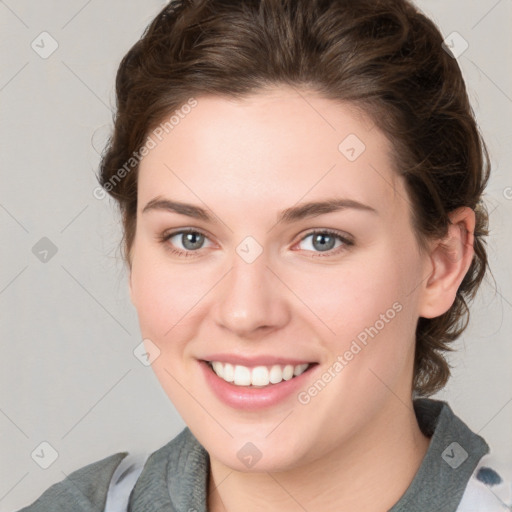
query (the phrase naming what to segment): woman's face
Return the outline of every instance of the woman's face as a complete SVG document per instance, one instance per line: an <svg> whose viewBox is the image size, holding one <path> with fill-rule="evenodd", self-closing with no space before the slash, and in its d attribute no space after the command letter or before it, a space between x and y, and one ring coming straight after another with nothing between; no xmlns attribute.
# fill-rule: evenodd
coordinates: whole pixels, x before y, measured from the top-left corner
<svg viewBox="0 0 512 512"><path fill-rule="evenodd" d="M283 87L235 101L220 97L199 97L173 127L150 134L156 144L142 160L139 171L137 225L132 252L131 293L147 348L154 358L152 365L160 383L195 436L215 459L239 471L288 470L347 446L348 442L364 434L378 436L379 425L410 400L416 322L422 307L421 285L428 273L428 259L419 252L411 222L411 211L404 185L392 167L392 146L374 124L354 109L306 92Z"/></svg>

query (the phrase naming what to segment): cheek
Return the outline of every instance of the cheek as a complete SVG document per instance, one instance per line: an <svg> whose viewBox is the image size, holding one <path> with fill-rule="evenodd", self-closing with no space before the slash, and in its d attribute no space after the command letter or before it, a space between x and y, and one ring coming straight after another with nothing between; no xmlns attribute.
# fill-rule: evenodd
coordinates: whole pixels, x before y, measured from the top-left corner
<svg viewBox="0 0 512 512"><path fill-rule="evenodd" d="M319 320L335 332L337 337L345 339L354 337L361 330L372 325L389 310L388 317L394 317L395 310L392 306L397 302L402 305L411 300L409 284L413 279L407 274L412 272L411 262L406 262L404 257L399 258L391 252L384 250L372 251L346 262L337 269L332 268L324 269L320 272L305 272L294 289L298 290L303 301L317 315Z"/></svg>
<svg viewBox="0 0 512 512"><path fill-rule="evenodd" d="M417 258L410 246L399 245L390 241L349 256L340 265L317 264L309 263L305 266L274 268L293 292L294 296L285 288L266 293L276 301L286 300L293 317L303 322L306 316L319 335L337 343L350 341L379 321L382 314L388 319L394 312L393 306L397 302L405 308L414 299L413 284L419 281ZM182 340L207 313L208 306L215 297L216 291L214 285L218 280L218 270L202 268L200 264L171 264L161 248L156 250L147 243L134 243L131 279L132 298L136 307L143 336L163 343L167 339ZM386 331L391 330L386 322Z"/></svg>
<svg viewBox="0 0 512 512"><path fill-rule="evenodd" d="M159 354L151 366L162 387L179 411L187 411L190 406L190 398L180 383L187 382L191 362L187 356L188 341L197 338L200 324L197 318L197 304L208 289L206 282L197 279L197 271L177 266L171 267L164 257L143 249L136 251L132 266L132 294L138 317L142 337L149 340L158 347Z"/></svg>
<svg viewBox="0 0 512 512"><path fill-rule="evenodd" d="M417 285L421 278L420 266L413 247L409 248L401 245L401 249L397 251L390 248L379 255L378 261L369 262L359 273L359 284L352 304L348 305L348 318L355 318L359 320L351 324L350 351L357 351L357 344L361 349L357 356L367 375L368 385L374 384L379 387L394 389L408 382L408 376L412 369L412 361L414 354L419 289Z"/></svg>
<svg viewBox="0 0 512 512"><path fill-rule="evenodd" d="M333 273L331 283L323 288L315 281L309 283L310 292L316 299L316 308L312 308L334 333L329 336L329 351L334 359L342 355L350 367L344 373L351 376L351 384L359 384L364 387L364 379L376 380L369 370L373 369L377 375L381 375L385 382L391 382L402 371L409 367L414 347L414 337L417 314L417 293L411 283L416 283L419 278L419 266L413 250L403 249L397 252L383 245L381 249L369 252L349 266L350 270Z"/></svg>
<svg viewBox="0 0 512 512"><path fill-rule="evenodd" d="M134 253L131 275L131 293L138 314L141 331L144 337L154 338L158 342L162 343L166 338L172 338L174 333L181 321L188 319L193 313L194 304L196 304L201 291L190 269L175 266L171 268L165 258L154 254L154 251L137 249Z"/></svg>

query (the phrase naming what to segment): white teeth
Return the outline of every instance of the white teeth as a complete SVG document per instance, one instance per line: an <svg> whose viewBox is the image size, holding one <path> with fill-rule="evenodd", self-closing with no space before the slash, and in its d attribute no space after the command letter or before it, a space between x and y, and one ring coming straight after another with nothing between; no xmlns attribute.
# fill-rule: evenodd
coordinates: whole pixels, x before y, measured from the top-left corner
<svg viewBox="0 0 512 512"><path fill-rule="evenodd" d="M289 380L296 376L302 375L310 365L306 363L294 366L292 365L274 365L270 367L262 366L251 368L240 365L235 365L214 361L210 363L215 373L227 382L231 382L239 386L256 386L261 387L279 383L284 380Z"/></svg>
<svg viewBox="0 0 512 512"><path fill-rule="evenodd" d="M290 380L294 375L294 367L291 365L287 365L284 367L283 374L283 379L286 380Z"/></svg>
<svg viewBox="0 0 512 512"><path fill-rule="evenodd" d="M295 366L294 371L294 376L297 376L301 374L308 368L309 364L305 363L305 364Z"/></svg>
<svg viewBox="0 0 512 512"><path fill-rule="evenodd" d="M222 375L218 375L228 382L233 382L234 378L234 368L231 364L227 363L223 366L223 368ZM218 362L220 363L218 364L222 366L222 363Z"/></svg>
<svg viewBox="0 0 512 512"><path fill-rule="evenodd" d="M217 361L212 363L213 368L215 372L218 376L223 377L224 375L224 369L223 364Z"/></svg>
<svg viewBox="0 0 512 512"><path fill-rule="evenodd" d="M283 380L282 375L282 368L278 365L273 365L270 371L269 381L273 384L279 383Z"/></svg>
<svg viewBox="0 0 512 512"><path fill-rule="evenodd" d="M247 386L251 384L251 370L245 366L236 365L234 372L234 384L241 386Z"/></svg>
<svg viewBox="0 0 512 512"><path fill-rule="evenodd" d="M260 366L253 368L251 375L251 384L255 386L263 386L268 385L269 381L269 370L264 366Z"/></svg>

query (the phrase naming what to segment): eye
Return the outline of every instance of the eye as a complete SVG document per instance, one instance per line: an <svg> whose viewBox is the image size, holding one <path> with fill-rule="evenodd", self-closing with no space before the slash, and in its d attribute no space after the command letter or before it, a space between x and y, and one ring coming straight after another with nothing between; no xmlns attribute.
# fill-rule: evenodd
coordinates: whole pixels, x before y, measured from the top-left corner
<svg viewBox="0 0 512 512"><path fill-rule="evenodd" d="M353 241L346 236L332 230L319 230L311 232L301 239L299 245L302 243L306 246L301 249L320 253L313 256L333 256L353 245ZM337 245L335 244L339 241Z"/></svg>
<svg viewBox="0 0 512 512"><path fill-rule="evenodd" d="M315 253L312 257L321 256L333 256L345 250L354 244L350 238L335 231L331 230L317 230L305 235L297 245L303 244L306 245L300 249ZM159 239L171 253L186 257L194 256L204 248L205 241L209 241L208 237L199 231L194 229L187 229L164 234Z"/></svg>
<svg viewBox="0 0 512 512"><path fill-rule="evenodd" d="M177 231L165 234L160 237L160 241L165 244L168 249L173 253L185 257L194 255L193 253L199 252L199 250L203 248L203 245L208 238L202 233L193 229L187 229L185 230Z"/></svg>

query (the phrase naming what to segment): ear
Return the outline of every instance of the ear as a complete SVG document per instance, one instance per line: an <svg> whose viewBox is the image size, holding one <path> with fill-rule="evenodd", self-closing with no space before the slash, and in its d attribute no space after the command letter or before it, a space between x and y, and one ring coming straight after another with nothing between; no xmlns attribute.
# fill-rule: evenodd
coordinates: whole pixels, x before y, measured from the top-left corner
<svg viewBox="0 0 512 512"><path fill-rule="evenodd" d="M472 262L474 253L473 245L474 241L475 213L470 207L462 207L449 214L450 223L445 237L432 242L428 255L430 275L423 285L423 291L419 306L419 316L426 318L435 318L445 313L454 303L457 291Z"/></svg>

